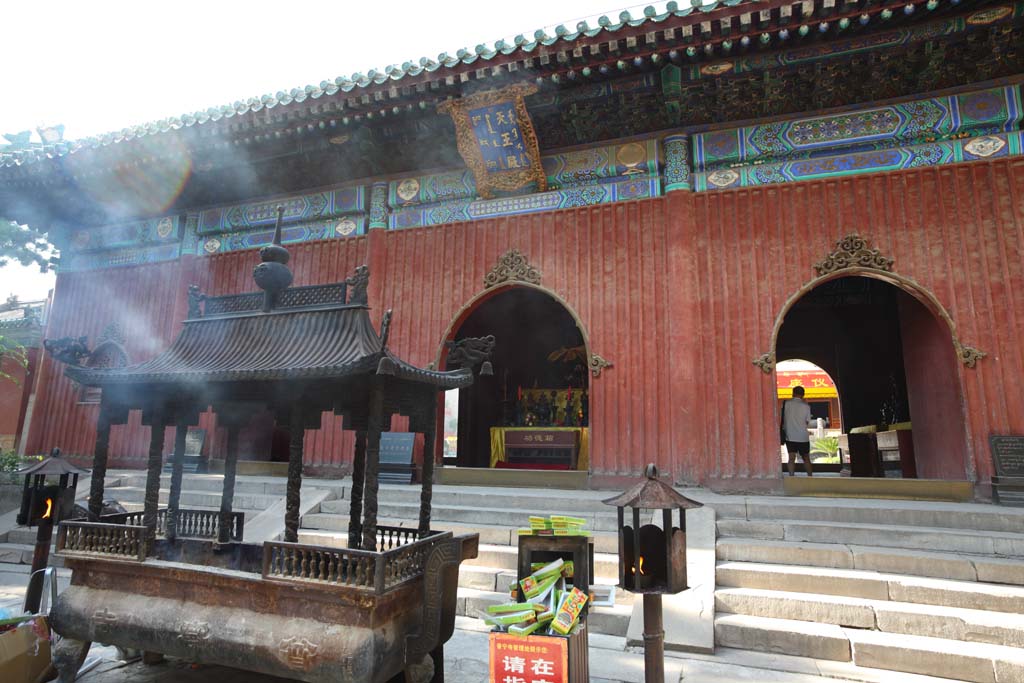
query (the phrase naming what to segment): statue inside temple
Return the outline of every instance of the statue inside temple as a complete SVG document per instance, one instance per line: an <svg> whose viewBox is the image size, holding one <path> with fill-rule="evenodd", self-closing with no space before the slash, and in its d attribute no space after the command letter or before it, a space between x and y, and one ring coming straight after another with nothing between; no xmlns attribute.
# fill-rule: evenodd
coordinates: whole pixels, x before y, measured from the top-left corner
<svg viewBox="0 0 1024 683"><path fill-rule="evenodd" d="M552 423L552 412L554 407L546 394L541 393L536 405L537 426L550 426Z"/></svg>

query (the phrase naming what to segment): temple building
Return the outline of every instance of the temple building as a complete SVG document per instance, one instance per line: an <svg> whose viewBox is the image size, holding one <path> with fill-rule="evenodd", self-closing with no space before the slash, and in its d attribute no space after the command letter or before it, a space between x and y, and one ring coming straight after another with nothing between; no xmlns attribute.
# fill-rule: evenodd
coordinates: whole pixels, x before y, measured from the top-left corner
<svg viewBox="0 0 1024 683"><path fill-rule="evenodd" d="M0 452L9 451L24 453L24 438L26 427L30 422L42 350L42 337L48 306L47 301L19 301L16 296L10 295L0 307L0 335L6 340L23 348L23 356L16 358L12 355L0 354L0 369L3 385L0 391Z"/></svg>
<svg viewBox="0 0 1024 683"><path fill-rule="evenodd" d="M389 348L414 365L445 371L454 341L493 336L492 374L438 399L436 441L437 477L444 482L531 472L576 478L580 486L618 486L653 462L676 481L726 491L781 491L778 362L799 359L815 364L832 385L819 387L834 429L879 435L873 451L854 454L853 475L913 477L972 486L975 498L991 497L990 436L1024 432L1024 161L1021 132L1024 67L1024 2L976 0L726 0L694 7L676 2L359 73L86 139L0 148L0 215L48 232L62 256L45 338L88 337L86 365L118 368L149 360L171 346L201 300L250 292L254 250L270 243L279 206L296 287L338 282L367 264L372 325L392 308ZM33 454L56 446L88 467L102 391L76 384L51 357L39 361L35 406L25 446ZM355 436L329 411L305 438L305 473L334 477L351 471ZM269 415L255 415L238 437L240 460L285 464L290 434ZM110 438L110 467L144 468L149 431L135 412ZM212 412L202 415L201 459L213 468L225 458L226 431ZM894 462L884 473L878 452L894 424L903 430ZM392 432L413 431L397 417Z"/></svg>

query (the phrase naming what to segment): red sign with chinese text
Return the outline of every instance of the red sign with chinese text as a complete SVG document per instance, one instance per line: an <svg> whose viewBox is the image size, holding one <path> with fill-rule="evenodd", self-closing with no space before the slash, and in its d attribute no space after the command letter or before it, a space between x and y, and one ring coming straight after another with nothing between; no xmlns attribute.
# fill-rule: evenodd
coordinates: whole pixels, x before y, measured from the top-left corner
<svg viewBox="0 0 1024 683"><path fill-rule="evenodd" d="M781 371L777 371L777 389L788 389L794 386L802 386L806 389L811 388L827 388L834 389L835 386L830 376L826 373L822 371L806 370L785 370Z"/></svg>
<svg viewBox="0 0 1024 683"><path fill-rule="evenodd" d="M554 449L571 449L577 447L578 431L574 429L547 430L543 429L505 429L504 436L506 449L513 448Z"/></svg>
<svg viewBox="0 0 1024 683"><path fill-rule="evenodd" d="M489 639L490 663L490 683L568 683L568 639L559 637L537 636L521 637L505 633L491 632Z"/></svg>

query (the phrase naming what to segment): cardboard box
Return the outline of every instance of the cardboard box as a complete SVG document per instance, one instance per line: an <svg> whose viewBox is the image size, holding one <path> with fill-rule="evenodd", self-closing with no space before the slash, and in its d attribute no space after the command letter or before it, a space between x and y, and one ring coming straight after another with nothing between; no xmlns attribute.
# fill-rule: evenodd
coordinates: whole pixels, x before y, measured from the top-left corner
<svg viewBox="0 0 1024 683"><path fill-rule="evenodd" d="M7 683L36 683L43 680L49 670L51 661L49 630L44 616L27 617L18 627L0 634L0 681Z"/></svg>

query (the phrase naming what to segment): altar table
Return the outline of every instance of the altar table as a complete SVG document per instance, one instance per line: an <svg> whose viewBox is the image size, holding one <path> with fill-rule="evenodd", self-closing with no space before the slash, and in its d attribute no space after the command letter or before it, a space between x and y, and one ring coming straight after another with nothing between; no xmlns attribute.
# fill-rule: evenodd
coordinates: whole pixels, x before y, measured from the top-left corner
<svg viewBox="0 0 1024 683"><path fill-rule="evenodd" d="M505 434L509 431L537 431L538 429L546 431L573 431L578 433L578 439L577 470L584 471L589 470L589 427L490 427L490 434L491 454L490 461L490 467L496 467L499 462L507 462L507 456L505 452Z"/></svg>

